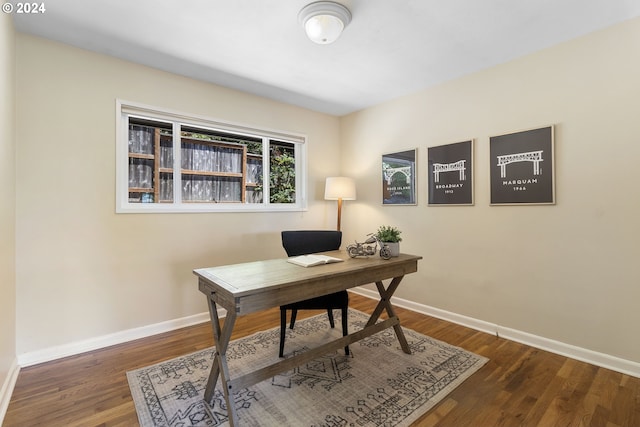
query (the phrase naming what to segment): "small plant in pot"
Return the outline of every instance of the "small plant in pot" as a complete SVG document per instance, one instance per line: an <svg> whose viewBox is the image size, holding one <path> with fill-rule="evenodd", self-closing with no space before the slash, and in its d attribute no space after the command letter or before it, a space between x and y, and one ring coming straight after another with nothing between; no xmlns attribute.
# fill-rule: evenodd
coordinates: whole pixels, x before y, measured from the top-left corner
<svg viewBox="0 0 640 427"><path fill-rule="evenodd" d="M390 226L380 226L376 232L376 236L381 243L389 247L391 252L391 256L396 257L399 255L399 242L403 240L400 236L401 232L398 228Z"/></svg>

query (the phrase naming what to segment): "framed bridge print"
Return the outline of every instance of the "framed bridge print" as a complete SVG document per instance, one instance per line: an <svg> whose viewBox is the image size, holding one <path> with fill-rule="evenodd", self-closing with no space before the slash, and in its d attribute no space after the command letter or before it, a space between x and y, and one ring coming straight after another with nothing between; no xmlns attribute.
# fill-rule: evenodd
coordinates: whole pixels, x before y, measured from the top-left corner
<svg viewBox="0 0 640 427"><path fill-rule="evenodd" d="M491 205L555 204L554 126L550 126L490 138L490 163Z"/></svg>
<svg viewBox="0 0 640 427"><path fill-rule="evenodd" d="M473 196L474 192L473 183L473 140L428 148L428 204L433 206L444 205L474 205Z"/></svg>
<svg viewBox="0 0 640 427"><path fill-rule="evenodd" d="M382 183L383 205L417 205L416 194L416 149L382 155Z"/></svg>

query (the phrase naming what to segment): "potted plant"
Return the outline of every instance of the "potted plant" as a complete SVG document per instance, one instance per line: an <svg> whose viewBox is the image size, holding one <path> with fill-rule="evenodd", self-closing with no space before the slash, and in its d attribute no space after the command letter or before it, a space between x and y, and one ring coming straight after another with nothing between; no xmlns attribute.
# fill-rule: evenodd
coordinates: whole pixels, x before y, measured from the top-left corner
<svg viewBox="0 0 640 427"><path fill-rule="evenodd" d="M389 247L391 252L391 256L397 257L399 254L399 243L402 239L400 236L401 232L398 228L390 226L380 226L376 232L376 236L381 243Z"/></svg>

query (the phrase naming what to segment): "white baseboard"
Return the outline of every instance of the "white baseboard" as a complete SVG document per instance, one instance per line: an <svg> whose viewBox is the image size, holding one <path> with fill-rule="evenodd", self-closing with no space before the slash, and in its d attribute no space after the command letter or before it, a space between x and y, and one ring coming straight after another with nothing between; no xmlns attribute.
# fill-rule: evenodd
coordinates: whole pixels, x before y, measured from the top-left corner
<svg viewBox="0 0 640 427"><path fill-rule="evenodd" d="M102 348L158 334L193 325L209 321L209 312L205 312L190 316L132 329L63 345L43 349L18 355L18 363L20 367L25 367Z"/></svg>
<svg viewBox="0 0 640 427"><path fill-rule="evenodd" d="M564 343L484 321L399 298L393 296L392 303L397 306L507 339L557 354L640 378L640 363ZM137 339L142 338L209 321L209 313L205 312L195 315L111 334L82 341L22 354L18 356L16 368L14 373L15 378L8 378L14 382L9 384L12 391L20 367L24 367L86 352ZM349 290L355 293L374 299L380 298L377 291L359 287ZM224 310L218 310L221 318L226 314ZM8 386L6 381L2 389L3 394ZM4 407L0 406L0 416ZM6 403L7 407L10 396L10 392ZM4 404L4 400L0 400L0 404ZM5 399L4 394L0 398Z"/></svg>
<svg viewBox="0 0 640 427"><path fill-rule="evenodd" d="M628 360L561 342L504 327L498 327L498 333L500 337L524 344L557 354L598 366L625 374L635 377L640 378L640 363Z"/></svg>
<svg viewBox="0 0 640 427"><path fill-rule="evenodd" d="M547 351L632 376L640 378L640 363L624 359L546 338L461 315L396 297L392 297L392 303L397 306L464 326ZM374 299L380 299L377 291L361 287L350 290L356 293Z"/></svg>
<svg viewBox="0 0 640 427"><path fill-rule="evenodd" d="M20 369L17 358L16 358L9 369L8 374L0 389L0 425L2 425L9 405L10 401L18 376Z"/></svg>

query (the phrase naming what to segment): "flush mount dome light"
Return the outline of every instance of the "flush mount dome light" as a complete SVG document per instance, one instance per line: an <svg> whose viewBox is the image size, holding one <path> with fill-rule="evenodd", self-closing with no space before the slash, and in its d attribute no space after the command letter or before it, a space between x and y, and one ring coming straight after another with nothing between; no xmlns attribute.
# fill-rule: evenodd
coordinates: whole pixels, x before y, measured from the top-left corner
<svg viewBox="0 0 640 427"><path fill-rule="evenodd" d="M334 42L340 35L344 28L348 25L351 20L351 13L344 5L330 1L318 1L305 6L300 12L298 16L300 23L304 26L307 36L314 42L320 44L329 44Z"/></svg>

